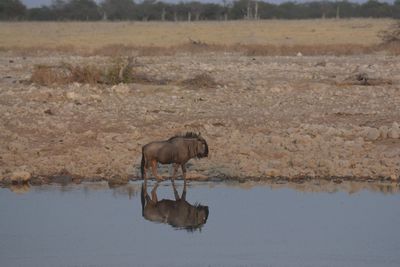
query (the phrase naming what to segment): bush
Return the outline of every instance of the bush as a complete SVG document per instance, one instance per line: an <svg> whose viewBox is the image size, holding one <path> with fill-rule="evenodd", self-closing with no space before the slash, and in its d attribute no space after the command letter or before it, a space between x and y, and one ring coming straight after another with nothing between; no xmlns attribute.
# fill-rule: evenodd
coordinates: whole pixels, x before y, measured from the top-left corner
<svg viewBox="0 0 400 267"><path fill-rule="evenodd" d="M393 24L392 24L388 30L383 31L379 33L379 36L384 44L388 44L399 43L400 41L400 21L398 21Z"/></svg>
<svg viewBox="0 0 400 267"><path fill-rule="evenodd" d="M125 59L118 59L109 66L102 68L92 65L77 66L65 63L56 66L40 65L34 66L30 81L42 85L66 84L75 82L93 84L109 84L130 83L135 80L132 70L132 58Z"/></svg>

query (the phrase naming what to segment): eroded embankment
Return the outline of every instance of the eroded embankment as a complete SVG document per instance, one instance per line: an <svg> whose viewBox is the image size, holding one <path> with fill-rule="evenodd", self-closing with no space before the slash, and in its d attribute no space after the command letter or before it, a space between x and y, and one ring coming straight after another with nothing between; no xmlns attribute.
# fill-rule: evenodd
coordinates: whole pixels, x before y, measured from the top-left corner
<svg viewBox="0 0 400 267"><path fill-rule="evenodd" d="M110 59L102 57L41 57L15 58L1 56L0 103L1 128L0 135L0 179L3 184L15 181L30 180L35 183L50 177L71 177L77 180L102 180L125 181L138 178L142 145L151 141L165 139L179 132L191 131L200 132L209 143L210 158L190 161L189 177L193 179L206 179L210 177L236 177L240 179L255 177L262 179L292 179L340 177L346 179L398 180L400 169L400 120L399 103L400 61L395 57L370 55L361 57L250 57L233 54L216 53L201 55L182 55L171 57L138 57L132 69L148 79L117 85L76 83L40 85L29 81L36 64L58 65L62 62L77 65L92 64L105 65Z"/></svg>

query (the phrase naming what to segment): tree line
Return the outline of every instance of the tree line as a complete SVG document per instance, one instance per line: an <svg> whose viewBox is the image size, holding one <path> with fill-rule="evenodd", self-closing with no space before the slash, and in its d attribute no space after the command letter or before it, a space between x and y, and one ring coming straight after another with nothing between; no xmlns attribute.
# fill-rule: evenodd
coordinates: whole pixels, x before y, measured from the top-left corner
<svg viewBox="0 0 400 267"><path fill-rule="evenodd" d="M224 0L220 3L202 3L197 1L173 3L167 3L155 0L143 0L139 1L129 0L104 0L98 4L93 0L53 0L52 5L28 8L19 0L0 0L0 20L8 20L13 21L20 20L43 21L67 21L72 20L85 21L108 20L114 21L123 20L146 21L194 21L205 20L276 19L295 19L369 17L380 18L387 17L400 18L400 0L396 0L392 3L382 2L375 0L370 0L364 3L355 3L344 0L336 1L288 2L277 4L253 0Z"/></svg>

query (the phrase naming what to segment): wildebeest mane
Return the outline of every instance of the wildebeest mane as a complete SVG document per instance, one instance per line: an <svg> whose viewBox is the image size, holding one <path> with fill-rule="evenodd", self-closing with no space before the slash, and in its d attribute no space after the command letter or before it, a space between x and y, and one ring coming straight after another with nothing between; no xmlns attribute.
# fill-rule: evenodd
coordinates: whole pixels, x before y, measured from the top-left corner
<svg viewBox="0 0 400 267"><path fill-rule="evenodd" d="M192 132L185 132L187 133L179 134L178 134L168 139L168 141L169 141L176 138L200 138L200 134L199 134Z"/></svg>

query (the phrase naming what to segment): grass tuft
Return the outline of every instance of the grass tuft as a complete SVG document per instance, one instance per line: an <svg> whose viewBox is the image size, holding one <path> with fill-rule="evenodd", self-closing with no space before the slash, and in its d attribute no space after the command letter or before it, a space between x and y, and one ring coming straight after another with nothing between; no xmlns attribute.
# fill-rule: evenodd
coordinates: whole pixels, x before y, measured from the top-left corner
<svg viewBox="0 0 400 267"><path fill-rule="evenodd" d="M135 81L135 76L132 67L132 58L124 59L126 60L120 58L111 63L110 65L103 68L93 65L86 65L82 66L63 63L55 66L43 65L35 65L30 80L31 82L42 85L52 85L57 84L59 85L77 82L77 83L98 84L109 84L130 83Z"/></svg>
<svg viewBox="0 0 400 267"><path fill-rule="evenodd" d="M221 84L216 82L214 78L208 74L204 73L197 75L192 78L184 80L180 83L180 84L188 88L214 88Z"/></svg>

